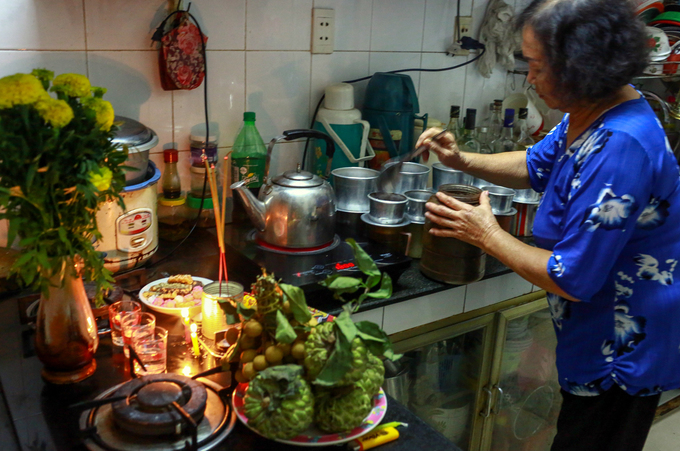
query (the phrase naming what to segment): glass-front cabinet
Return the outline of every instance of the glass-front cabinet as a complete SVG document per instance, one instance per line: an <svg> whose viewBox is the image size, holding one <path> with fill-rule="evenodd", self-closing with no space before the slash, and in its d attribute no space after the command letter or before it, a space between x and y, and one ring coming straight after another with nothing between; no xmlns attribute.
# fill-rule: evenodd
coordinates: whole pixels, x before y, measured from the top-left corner
<svg viewBox="0 0 680 451"><path fill-rule="evenodd" d="M412 332L408 338L395 342L395 348L405 356L396 365L387 367L385 389L399 401L440 432L464 451L497 451L549 450L555 431L556 420L561 401L555 366L555 353L556 339L545 298L522 303L521 298L516 302L521 305L490 313L434 329L425 326L423 333Z"/></svg>

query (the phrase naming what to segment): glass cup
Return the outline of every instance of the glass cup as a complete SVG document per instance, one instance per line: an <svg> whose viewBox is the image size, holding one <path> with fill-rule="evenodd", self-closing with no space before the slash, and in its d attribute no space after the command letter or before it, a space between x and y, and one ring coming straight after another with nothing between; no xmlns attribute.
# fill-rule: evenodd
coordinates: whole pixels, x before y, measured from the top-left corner
<svg viewBox="0 0 680 451"><path fill-rule="evenodd" d="M135 373L139 375L158 374L165 372L167 363L167 346L168 332L165 328L159 327L155 327L151 329L146 328L136 329L133 333L131 339L131 345L147 370L143 370L136 360L134 362Z"/></svg>
<svg viewBox="0 0 680 451"><path fill-rule="evenodd" d="M154 315L148 312L134 311L136 312L126 312L121 317L121 329L123 337L125 357L129 357L129 347L131 343L132 334L138 331L143 331L150 333L156 327L156 319Z"/></svg>
<svg viewBox="0 0 680 451"><path fill-rule="evenodd" d="M112 342L114 346L123 346L124 344L121 328L120 320L123 313L132 312L141 312L141 304L138 302L130 300L123 300L112 304L108 308L109 319L110 325Z"/></svg>

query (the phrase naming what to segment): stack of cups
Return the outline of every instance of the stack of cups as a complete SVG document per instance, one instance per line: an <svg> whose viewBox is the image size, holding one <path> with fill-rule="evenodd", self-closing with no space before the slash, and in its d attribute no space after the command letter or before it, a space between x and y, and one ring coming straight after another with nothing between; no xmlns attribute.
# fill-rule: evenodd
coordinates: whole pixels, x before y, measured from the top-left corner
<svg viewBox="0 0 680 451"><path fill-rule="evenodd" d="M503 230L510 233L510 227L513 219L517 213L517 211L513 206L513 201L515 194L515 190L495 185L480 187L484 191L488 191L491 207L497 221Z"/></svg>
<svg viewBox="0 0 680 451"><path fill-rule="evenodd" d="M123 300L110 305L108 310L112 341L113 346L123 346L126 358L130 355L130 348L132 348L144 365L144 369L135 361L135 373L141 375L165 373L167 364L167 341L168 331L161 327L156 326L156 319L154 315L148 312L142 312L140 303L129 300Z"/></svg>

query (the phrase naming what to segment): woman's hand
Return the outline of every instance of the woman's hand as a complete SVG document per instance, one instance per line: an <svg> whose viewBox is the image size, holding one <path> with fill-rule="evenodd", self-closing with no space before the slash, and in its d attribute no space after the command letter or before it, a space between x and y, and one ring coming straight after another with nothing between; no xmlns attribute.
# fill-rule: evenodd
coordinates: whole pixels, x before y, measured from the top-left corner
<svg viewBox="0 0 680 451"><path fill-rule="evenodd" d="M428 151L432 151L438 155L440 161L445 165L455 169L462 169L465 163L464 158L459 150L454 137L450 132L445 133L434 141L431 138L443 130L435 127L434 127L428 129L420 135L416 144L416 149L422 145L426 146Z"/></svg>
<svg viewBox="0 0 680 451"><path fill-rule="evenodd" d="M469 205L439 191L436 195L441 205L429 202L425 204L428 211L424 214L434 225L429 232L437 237L452 237L479 247L485 251L490 237L501 229L491 209L488 192L484 191L480 197L480 205L476 207Z"/></svg>

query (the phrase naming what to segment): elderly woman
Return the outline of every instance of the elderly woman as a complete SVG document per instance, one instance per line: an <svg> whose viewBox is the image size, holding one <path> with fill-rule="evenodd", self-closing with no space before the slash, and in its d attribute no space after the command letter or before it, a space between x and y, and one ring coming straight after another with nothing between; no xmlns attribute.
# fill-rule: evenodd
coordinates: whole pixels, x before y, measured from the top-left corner
<svg viewBox="0 0 680 451"><path fill-rule="evenodd" d="M436 194L442 205L427 203L427 217L437 226L430 231L436 236L453 237L478 246L529 281L546 290L557 337L557 365L563 400L552 450L642 450L662 391L680 387L680 287L672 278L680 253L680 187L678 167L661 125L649 105L629 83L642 72L648 58L644 28L637 20L628 0L533 0L519 18L523 39L522 51L529 64L528 80L548 106L568 113L542 141L526 151L490 155L461 153L450 133L435 141L430 139L438 130L428 130L419 139L447 165L496 184L516 188L532 188L544 194L533 225L536 248L523 243L501 229L493 216L486 191L475 208L442 194Z"/></svg>

